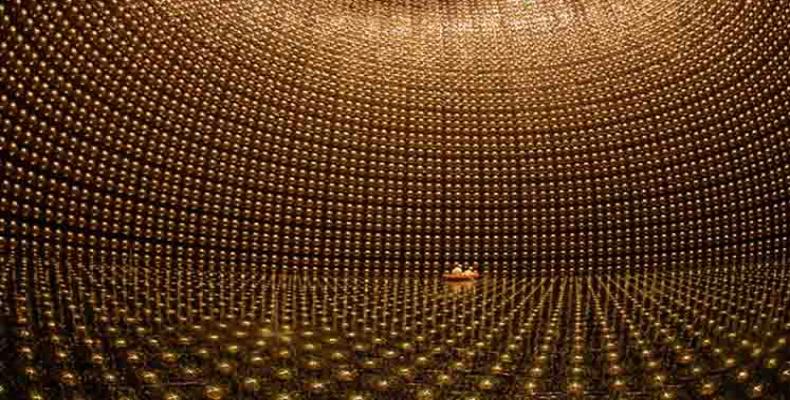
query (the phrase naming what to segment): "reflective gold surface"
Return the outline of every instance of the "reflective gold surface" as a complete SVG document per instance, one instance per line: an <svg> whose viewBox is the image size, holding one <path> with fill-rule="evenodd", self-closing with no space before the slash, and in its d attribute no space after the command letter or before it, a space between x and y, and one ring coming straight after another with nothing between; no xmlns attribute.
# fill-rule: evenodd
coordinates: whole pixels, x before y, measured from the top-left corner
<svg viewBox="0 0 790 400"><path fill-rule="evenodd" d="M790 240L790 1L778 0L0 0L0 399L527 399L787 399L790 391L788 252ZM475 261L483 280L448 285L439 278L451 266Z"/></svg>
<svg viewBox="0 0 790 400"><path fill-rule="evenodd" d="M13 291L3 298L3 317L10 329L7 371L2 385L8 396L26 398L187 398L416 399L497 398L741 399L746 398L786 399L790 366L790 270L776 266L724 267L668 272L546 276L491 274L460 290L436 277L368 272L350 275L337 273L279 273L264 269L221 268L204 270L184 265L167 269L110 265L59 265L6 261L1 283Z"/></svg>
<svg viewBox="0 0 790 400"><path fill-rule="evenodd" d="M604 270L781 261L790 246L788 207L790 122L788 0L573 0L306 0L246 1L109 0L9 1L0 7L0 108L2 112L2 246L26 254L33 248L51 259L122 263L130 255L162 265L176 262L335 268L410 269L444 273L445 263L479 261L490 267L541 270Z"/></svg>

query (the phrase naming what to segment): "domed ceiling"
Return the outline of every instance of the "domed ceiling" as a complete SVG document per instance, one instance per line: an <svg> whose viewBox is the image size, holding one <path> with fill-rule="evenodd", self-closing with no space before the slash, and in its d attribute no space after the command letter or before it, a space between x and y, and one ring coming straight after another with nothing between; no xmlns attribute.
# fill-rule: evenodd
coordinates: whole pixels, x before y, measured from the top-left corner
<svg viewBox="0 0 790 400"><path fill-rule="evenodd" d="M2 89L3 247L21 253L67 258L138 259L148 263L184 260L197 263L260 264L338 268L427 269L453 261L478 260L490 266L522 270L569 269L588 270L704 264L780 258L788 247L789 106L788 0L750 1L439 0L413 1L72 1L26 2L16 0L2 6L0 85Z"/></svg>

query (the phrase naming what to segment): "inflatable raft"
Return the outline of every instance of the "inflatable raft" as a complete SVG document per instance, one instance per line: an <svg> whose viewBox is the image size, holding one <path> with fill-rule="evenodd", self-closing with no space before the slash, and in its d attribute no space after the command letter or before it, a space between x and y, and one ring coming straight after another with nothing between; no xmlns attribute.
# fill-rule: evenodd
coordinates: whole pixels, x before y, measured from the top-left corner
<svg viewBox="0 0 790 400"><path fill-rule="evenodd" d="M447 281L464 281L475 280L479 278L481 274L474 272L476 273L445 273L442 278Z"/></svg>

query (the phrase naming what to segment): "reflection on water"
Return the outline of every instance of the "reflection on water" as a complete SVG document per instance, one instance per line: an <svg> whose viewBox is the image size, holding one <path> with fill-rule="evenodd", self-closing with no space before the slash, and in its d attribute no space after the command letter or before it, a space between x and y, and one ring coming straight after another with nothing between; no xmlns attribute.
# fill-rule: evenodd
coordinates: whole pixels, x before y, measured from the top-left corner
<svg viewBox="0 0 790 400"><path fill-rule="evenodd" d="M455 294L471 291L473 290L476 284L476 280L470 280L468 281L452 281L446 282L446 285L452 293L457 293Z"/></svg>
<svg viewBox="0 0 790 400"><path fill-rule="evenodd" d="M3 363L11 373L0 375L3 395L13 398L209 398L395 399L474 398L714 398L741 399L751 397L782 399L790 374L787 340L790 332L790 271L774 267L724 268L713 270L573 276L528 276L488 274L478 281L446 282L437 277L361 273L350 275L331 273L280 274L265 270L127 267L115 265L6 265L0 278L9 291L2 301L3 324L11 328L3 344L12 357Z"/></svg>

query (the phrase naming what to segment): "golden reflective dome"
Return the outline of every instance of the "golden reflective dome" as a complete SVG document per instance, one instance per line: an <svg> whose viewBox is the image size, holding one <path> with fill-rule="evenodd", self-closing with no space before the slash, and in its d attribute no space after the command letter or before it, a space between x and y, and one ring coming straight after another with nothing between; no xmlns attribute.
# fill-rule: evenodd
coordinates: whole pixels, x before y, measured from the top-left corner
<svg viewBox="0 0 790 400"><path fill-rule="evenodd" d="M132 399L317 398L640 398L783 399L790 383L790 270L787 263L790 244L790 8L787 0L577 0L146 0L10 1L0 2L0 348L0 398Z"/></svg>

